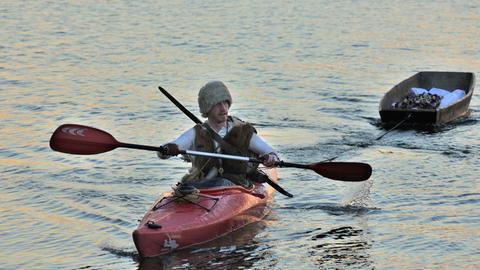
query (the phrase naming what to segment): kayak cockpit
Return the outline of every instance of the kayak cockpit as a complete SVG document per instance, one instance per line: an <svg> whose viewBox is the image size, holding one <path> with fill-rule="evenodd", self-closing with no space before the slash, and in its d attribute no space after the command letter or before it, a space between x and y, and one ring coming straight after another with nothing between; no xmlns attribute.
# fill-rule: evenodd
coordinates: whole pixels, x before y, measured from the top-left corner
<svg viewBox="0 0 480 270"><path fill-rule="evenodd" d="M238 193L243 193L252 195L262 199L265 197L263 194L254 192L254 186L248 189L241 186L233 185L235 186L221 186L208 188L198 189L192 186L183 184L177 184L177 186L173 187L173 192L161 198L152 208L153 211L163 208L172 203L181 203L192 204L209 212L213 209L221 197L221 196L232 195Z"/></svg>

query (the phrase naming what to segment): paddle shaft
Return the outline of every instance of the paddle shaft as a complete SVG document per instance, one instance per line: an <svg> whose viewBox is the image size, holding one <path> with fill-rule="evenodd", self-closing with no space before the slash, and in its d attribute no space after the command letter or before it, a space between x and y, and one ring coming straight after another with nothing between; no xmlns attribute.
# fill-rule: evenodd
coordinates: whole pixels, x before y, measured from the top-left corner
<svg viewBox="0 0 480 270"><path fill-rule="evenodd" d="M289 167L298 168L307 169L311 169L310 165L308 164L300 164L287 162L281 161L276 164L279 167Z"/></svg>
<svg viewBox="0 0 480 270"><path fill-rule="evenodd" d="M245 161L257 163L262 163L262 160L258 159L240 156L235 156L231 155L221 154L205 152L186 150L179 150L180 154L183 154L197 156L210 157L223 159L227 159L241 161ZM119 147L146 150L163 152L164 148L160 147L156 147L136 144L122 143L120 142L118 146ZM267 177L266 182L270 185L276 190L282 194L289 197L293 197L293 195L284 189L279 185Z"/></svg>
<svg viewBox="0 0 480 270"><path fill-rule="evenodd" d="M197 124L201 124L202 122L192 113L181 104L178 100L168 93L165 89L160 86L159 85L159 90L178 108L188 117L194 122Z"/></svg>
<svg viewBox="0 0 480 270"><path fill-rule="evenodd" d="M255 163L262 163L263 161L259 159L241 156L230 155L224 154L205 152L189 150L179 150L179 154L196 156L209 157L223 159L252 162ZM145 145L125 143L119 142L118 147L153 151L164 152L165 149L162 147L157 147ZM301 165L302 164L296 164Z"/></svg>
<svg viewBox="0 0 480 270"><path fill-rule="evenodd" d="M144 145L136 144L124 143L120 142L118 146L119 147L134 149L146 150L153 151L163 152L165 150L161 147L157 147Z"/></svg>

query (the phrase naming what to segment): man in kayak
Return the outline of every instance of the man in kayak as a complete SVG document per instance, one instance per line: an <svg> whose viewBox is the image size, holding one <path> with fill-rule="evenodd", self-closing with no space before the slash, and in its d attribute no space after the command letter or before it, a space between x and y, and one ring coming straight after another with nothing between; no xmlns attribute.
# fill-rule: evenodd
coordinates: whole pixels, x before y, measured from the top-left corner
<svg viewBox="0 0 480 270"><path fill-rule="evenodd" d="M179 150L190 150L247 156L258 156L264 160L263 164L268 167L273 166L279 160L277 152L260 137L252 125L228 114L232 103L232 98L228 89L222 81L211 81L202 87L198 94L198 103L202 116L208 118L202 125L198 124L184 132L176 139L164 145L165 151L157 153L162 160L179 154ZM264 175L260 175L255 166L245 161L225 160L214 158L212 157L191 157L192 167L187 175L183 177L181 182L198 187L239 185L249 188L252 184L250 180L262 182Z"/></svg>

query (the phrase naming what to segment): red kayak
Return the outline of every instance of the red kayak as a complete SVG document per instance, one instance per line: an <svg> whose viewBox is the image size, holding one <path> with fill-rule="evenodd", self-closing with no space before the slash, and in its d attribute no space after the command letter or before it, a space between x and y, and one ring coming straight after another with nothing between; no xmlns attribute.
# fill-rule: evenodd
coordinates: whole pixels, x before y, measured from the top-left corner
<svg viewBox="0 0 480 270"><path fill-rule="evenodd" d="M151 257L172 252L173 251L204 243L213 240L245 226L253 222L260 221L269 213L268 203L272 200L274 189L265 183L255 183L251 189L247 189L240 186L217 187L200 189L191 197L178 196L172 192L158 199L144 216L137 228L133 233L133 240L141 257ZM278 177L275 169L263 169L270 179L277 183Z"/></svg>

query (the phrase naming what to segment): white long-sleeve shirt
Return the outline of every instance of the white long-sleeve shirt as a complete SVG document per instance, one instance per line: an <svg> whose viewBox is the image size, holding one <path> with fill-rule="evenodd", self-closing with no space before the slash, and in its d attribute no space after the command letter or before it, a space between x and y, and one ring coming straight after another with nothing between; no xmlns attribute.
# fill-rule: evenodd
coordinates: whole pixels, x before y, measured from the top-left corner
<svg viewBox="0 0 480 270"><path fill-rule="evenodd" d="M276 155L278 155L274 148L265 142L260 136L255 133L251 137L248 149L253 152L261 156L267 154L273 153ZM194 143L196 134L194 127L192 127L184 132L178 137L174 140L169 142L178 145L180 150L194 150ZM227 133L233 126L233 122L227 122L227 127L223 127L220 131L216 132L223 138ZM214 140L215 149L218 149L218 143ZM159 153L158 152L160 158L165 158Z"/></svg>

